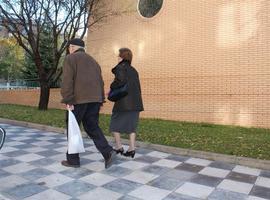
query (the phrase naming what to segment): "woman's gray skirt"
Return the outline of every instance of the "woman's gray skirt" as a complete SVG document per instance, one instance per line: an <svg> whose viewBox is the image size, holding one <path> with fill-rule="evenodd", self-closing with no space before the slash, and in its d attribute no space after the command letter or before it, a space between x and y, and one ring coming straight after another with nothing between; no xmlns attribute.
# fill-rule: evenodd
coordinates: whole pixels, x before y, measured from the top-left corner
<svg viewBox="0 0 270 200"><path fill-rule="evenodd" d="M110 132L114 132L125 133L129 134L132 133L136 133L139 119L139 113L141 112L135 111L129 111L125 112L113 112L111 117L110 128Z"/></svg>

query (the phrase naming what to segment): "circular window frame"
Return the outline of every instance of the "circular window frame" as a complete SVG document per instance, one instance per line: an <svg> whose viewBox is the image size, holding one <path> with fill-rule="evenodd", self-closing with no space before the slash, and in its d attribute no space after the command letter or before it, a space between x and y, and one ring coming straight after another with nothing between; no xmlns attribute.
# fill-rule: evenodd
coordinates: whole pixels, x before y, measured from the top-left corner
<svg viewBox="0 0 270 200"><path fill-rule="evenodd" d="M142 15L139 9L139 6L140 0L137 0L137 12L139 16L139 18L145 21L153 20L154 19L158 17L160 16L158 15L161 15L165 6L166 0L163 0L161 8L160 9L154 16L150 17L146 17Z"/></svg>

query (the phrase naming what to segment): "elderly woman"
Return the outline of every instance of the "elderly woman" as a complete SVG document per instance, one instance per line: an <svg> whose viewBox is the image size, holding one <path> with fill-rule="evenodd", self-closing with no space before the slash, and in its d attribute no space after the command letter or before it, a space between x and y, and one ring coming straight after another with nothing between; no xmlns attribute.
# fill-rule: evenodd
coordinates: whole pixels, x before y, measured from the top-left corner
<svg viewBox="0 0 270 200"><path fill-rule="evenodd" d="M110 131L114 136L116 144L115 151L125 156L134 158L135 154L135 147L136 135L140 112L143 111L143 106L141 92L140 82L138 73L135 68L131 66L132 58L132 53L130 49L126 48L121 48L119 51L119 58L122 60L111 70L115 77L114 80L111 84L110 88L113 90L127 85L127 95L123 97L115 102L113 107L110 125ZM125 153L122 146L121 141L121 134L129 134L129 148Z"/></svg>

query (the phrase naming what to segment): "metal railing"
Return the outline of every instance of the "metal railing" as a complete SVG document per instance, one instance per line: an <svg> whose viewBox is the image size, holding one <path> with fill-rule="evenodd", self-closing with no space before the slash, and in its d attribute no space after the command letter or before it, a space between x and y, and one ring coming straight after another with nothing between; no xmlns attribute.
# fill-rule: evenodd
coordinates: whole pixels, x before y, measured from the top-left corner
<svg viewBox="0 0 270 200"><path fill-rule="evenodd" d="M40 84L38 80L37 79L33 80L34 79L30 80L25 79L23 80L14 80L8 81L0 80L0 90L16 90L33 89L38 89L40 88ZM51 88L56 88L60 87L60 86L59 82L54 83L56 84L51 85Z"/></svg>

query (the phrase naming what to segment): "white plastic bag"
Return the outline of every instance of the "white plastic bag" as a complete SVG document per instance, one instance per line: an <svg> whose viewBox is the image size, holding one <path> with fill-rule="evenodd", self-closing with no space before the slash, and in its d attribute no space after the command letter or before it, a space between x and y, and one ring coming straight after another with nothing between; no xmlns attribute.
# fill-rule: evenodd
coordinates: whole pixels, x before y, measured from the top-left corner
<svg viewBox="0 0 270 200"><path fill-rule="evenodd" d="M69 154L73 154L78 153L85 152L84 146L80 129L75 117L71 110L69 110L68 119L68 152Z"/></svg>

